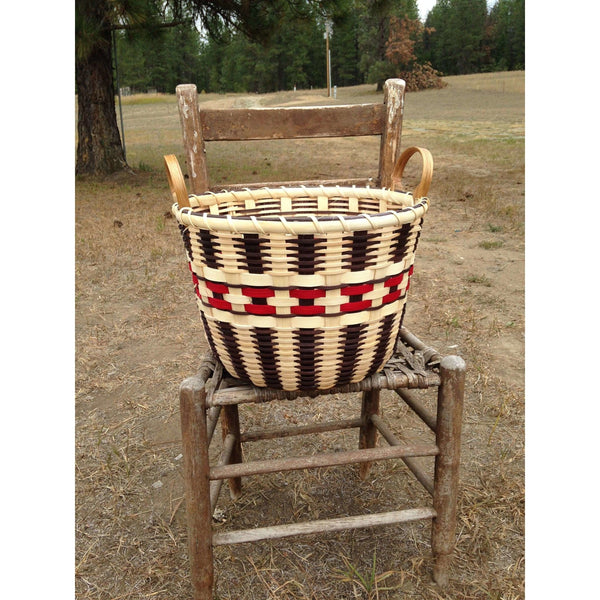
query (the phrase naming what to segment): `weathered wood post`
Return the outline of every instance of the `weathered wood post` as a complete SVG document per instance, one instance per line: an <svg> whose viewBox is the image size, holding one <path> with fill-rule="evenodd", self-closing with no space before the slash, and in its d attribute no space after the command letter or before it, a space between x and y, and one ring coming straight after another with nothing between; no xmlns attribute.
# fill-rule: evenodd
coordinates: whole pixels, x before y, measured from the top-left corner
<svg viewBox="0 0 600 600"><path fill-rule="evenodd" d="M434 559L433 580L441 586L447 585L449 576L448 571L450 559L455 546L456 511L458 492L462 419L466 364L463 359L457 356L445 356L440 363L441 382L438 392L437 424L436 429L436 444L440 450L435 460L435 467L433 504L436 514L432 524L432 548Z"/></svg>
<svg viewBox="0 0 600 600"><path fill-rule="evenodd" d="M362 423L359 435L359 449L374 448L377 440L377 428L371 420L372 414L379 414L380 396L380 390L363 391L362 398L361 419ZM359 476L364 480L368 475L372 462L360 463L359 472Z"/></svg>
<svg viewBox="0 0 600 600"><path fill-rule="evenodd" d="M228 435L233 435L235 439L230 457L228 463L235 464L242 462L241 437L239 419L239 413L237 404L223 406L221 422L222 426L222 435L224 442ZM241 477L229 478L230 495L233 500L238 499L241 494Z"/></svg>
<svg viewBox="0 0 600 600"><path fill-rule="evenodd" d="M195 600L212 600L212 591L214 579L212 543L212 513L210 501L210 493L208 443L205 400L206 394L204 386L206 378L199 376L194 376L183 381L180 387L180 411L188 534L188 542L191 577Z"/></svg>
<svg viewBox="0 0 600 600"><path fill-rule="evenodd" d="M204 158L205 146L202 134L202 129L197 101L197 87L193 84L181 84L176 87L176 91L184 146L186 153L186 157L191 190L192 194L202 194L208 190L209 184L206 162Z"/></svg>
<svg viewBox="0 0 600 600"><path fill-rule="evenodd" d="M385 119L380 148L380 168L379 173L380 187L390 188L392 180L392 174L396 162L400 154L400 142L401 138L404 103L405 81L400 79L390 79L385 82L384 91Z"/></svg>

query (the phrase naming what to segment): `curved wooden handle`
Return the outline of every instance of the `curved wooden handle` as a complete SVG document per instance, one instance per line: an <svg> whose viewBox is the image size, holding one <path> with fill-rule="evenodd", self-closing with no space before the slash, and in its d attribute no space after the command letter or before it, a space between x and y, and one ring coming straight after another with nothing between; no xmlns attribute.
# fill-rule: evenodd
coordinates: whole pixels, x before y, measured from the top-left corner
<svg viewBox="0 0 600 600"><path fill-rule="evenodd" d="M397 185L400 189L403 171L409 159L416 153L420 153L422 158L423 168L420 182L414 190L413 195L415 199L421 198L427 196L431 182L433 173L433 159L431 153L427 149L419 147L410 147L402 152L396 164L392 173L392 179L391 190L395 191Z"/></svg>
<svg viewBox="0 0 600 600"><path fill-rule="evenodd" d="M170 187L173 198L180 208L190 206L185 180L178 161L175 155L166 155L164 158L164 162L166 169L168 182Z"/></svg>

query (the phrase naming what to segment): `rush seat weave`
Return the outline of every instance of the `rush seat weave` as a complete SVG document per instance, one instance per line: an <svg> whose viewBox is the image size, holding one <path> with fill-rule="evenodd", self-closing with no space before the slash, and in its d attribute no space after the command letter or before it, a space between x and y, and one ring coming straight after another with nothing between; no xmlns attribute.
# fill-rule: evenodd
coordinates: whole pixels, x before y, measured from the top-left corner
<svg viewBox="0 0 600 600"><path fill-rule="evenodd" d="M392 354L403 317L422 222L429 205L427 194L432 170L431 154L422 148L409 148L400 156L392 180L399 182L406 162L417 151L423 157L423 176L415 192L422 194L415 199L410 192L354 187L268 188L187 196L181 171L174 157L165 157L169 180L175 201L172 208L180 228L204 328L210 346L231 375L260 387L288 390L323 390L359 381L380 370Z"/></svg>

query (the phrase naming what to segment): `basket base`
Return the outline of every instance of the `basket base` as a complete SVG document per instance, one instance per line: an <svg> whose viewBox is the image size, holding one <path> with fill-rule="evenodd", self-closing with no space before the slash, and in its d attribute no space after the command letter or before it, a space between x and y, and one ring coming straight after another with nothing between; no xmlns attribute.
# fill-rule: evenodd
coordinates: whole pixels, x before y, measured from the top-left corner
<svg viewBox="0 0 600 600"><path fill-rule="evenodd" d="M289 391L307 390L305 391L324 390L357 382L381 370L392 355L403 317L402 312L388 315L377 321L347 326L336 329L299 329L283 331L268 328L242 327L208 318L201 312L205 332L211 349L219 358L225 368L233 377L260 387Z"/></svg>

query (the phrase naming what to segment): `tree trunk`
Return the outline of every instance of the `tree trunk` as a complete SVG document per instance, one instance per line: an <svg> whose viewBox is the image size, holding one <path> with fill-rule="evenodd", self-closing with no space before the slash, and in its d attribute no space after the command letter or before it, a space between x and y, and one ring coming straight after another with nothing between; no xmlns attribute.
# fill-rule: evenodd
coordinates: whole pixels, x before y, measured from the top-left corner
<svg viewBox="0 0 600 600"><path fill-rule="evenodd" d="M118 129L115 107L115 93L112 74L111 30L104 26L95 40L93 46L84 58L77 56L75 73L78 98L78 144L76 158L76 174L102 175L128 168L125 158ZM98 9L104 2L93 3L86 17L100 19L100 26L103 20Z"/></svg>

